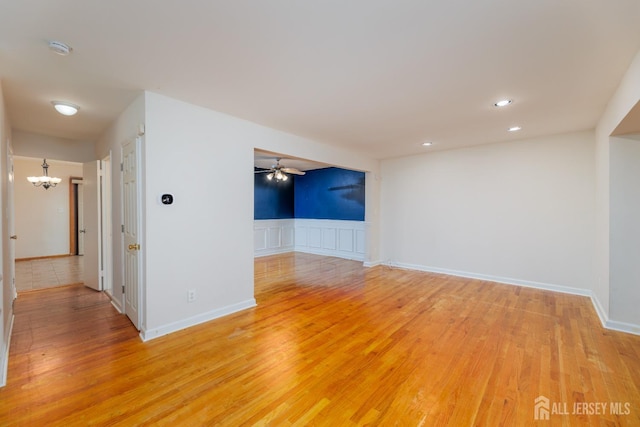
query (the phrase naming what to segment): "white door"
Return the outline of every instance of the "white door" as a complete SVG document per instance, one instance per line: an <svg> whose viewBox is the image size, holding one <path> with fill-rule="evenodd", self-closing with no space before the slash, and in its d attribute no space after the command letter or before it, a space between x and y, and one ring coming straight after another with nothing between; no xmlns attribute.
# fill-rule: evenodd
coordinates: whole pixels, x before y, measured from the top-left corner
<svg viewBox="0 0 640 427"><path fill-rule="evenodd" d="M14 175L13 154L9 148L7 148L7 163L8 174L7 197L7 205L6 209L8 221L8 229L10 237L9 252L9 269L10 277L6 278L6 280L10 280L11 298L14 299L17 297L17 293L15 285L15 246L17 237L15 233L14 204Z"/></svg>
<svg viewBox="0 0 640 427"><path fill-rule="evenodd" d="M82 224L85 231L83 248L84 250L83 260L84 264L84 285L90 288L100 291L102 290L100 264L101 253L100 230L100 216L101 212L100 205L100 161L91 161L83 164L83 184L80 186L83 193L83 215Z"/></svg>
<svg viewBox="0 0 640 427"><path fill-rule="evenodd" d="M125 312L137 329L140 329L140 293L141 273L140 262L141 238L140 234L141 224L139 216L139 176L140 170L139 165L140 139L136 138L123 146L122 151L122 177L123 187L122 191L123 199L123 236L125 260L124 265L124 292Z"/></svg>

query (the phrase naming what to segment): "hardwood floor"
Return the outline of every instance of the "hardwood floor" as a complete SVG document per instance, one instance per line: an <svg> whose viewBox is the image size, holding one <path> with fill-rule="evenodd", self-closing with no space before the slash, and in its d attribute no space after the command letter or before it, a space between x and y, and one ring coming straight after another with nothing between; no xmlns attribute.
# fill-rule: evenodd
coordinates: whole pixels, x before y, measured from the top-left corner
<svg viewBox="0 0 640 427"><path fill-rule="evenodd" d="M603 329L588 298L434 274L379 267L365 269L357 262L296 253L256 259L255 269L257 307L144 343L125 317L117 313L105 295L77 286L27 293L17 298L7 386L0 390L0 425L223 425L325 425L330 426L369 425L431 426L436 425L534 425L535 399L541 395L549 398L550 421L539 421L539 425L640 425L640 337ZM608 403L602 415L573 413L575 408L593 410L597 403Z"/></svg>

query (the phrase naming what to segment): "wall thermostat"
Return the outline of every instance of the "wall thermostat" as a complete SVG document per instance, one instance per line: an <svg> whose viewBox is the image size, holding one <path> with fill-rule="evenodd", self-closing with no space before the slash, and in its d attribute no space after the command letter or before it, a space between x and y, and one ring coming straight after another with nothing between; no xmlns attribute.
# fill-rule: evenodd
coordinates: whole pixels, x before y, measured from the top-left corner
<svg viewBox="0 0 640 427"><path fill-rule="evenodd" d="M170 194L163 194L161 197L161 203L165 205L171 205L173 202L173 196Z"/></svg>

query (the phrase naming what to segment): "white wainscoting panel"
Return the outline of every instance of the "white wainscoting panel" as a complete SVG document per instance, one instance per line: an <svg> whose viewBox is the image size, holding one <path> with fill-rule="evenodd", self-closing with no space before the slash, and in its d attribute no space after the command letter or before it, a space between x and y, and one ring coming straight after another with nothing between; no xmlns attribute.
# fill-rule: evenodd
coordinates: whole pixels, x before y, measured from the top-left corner
<svg viewBox="0 0 640 427"><path fill-rule="evenodd" d="M324 255L356 260L364 261L365 251L365 223L360 221L325 220L309 219L295 219L295 251Z"/></svg>
<svg viewBox="0 0 640 427"><path fill-rule="evenodd" d="M296 225L296 235L307 235L307 247L314 248L318 248L318 249L322 247L322 229L319 227L307 227L303 230ZM300 233L299 231L304 231L304 233ZM296 246L299 244L296 242Z"/></svg>
<svg viewBox="0 0 640 427"><path fill-rule="evenodd" d="M294 250L295 219L281 219L279 220L258 220L254 221L254 257L270 255L279 253L290 252Z"/></svg>
<svg viewBox="0 0 640 427"><path fill-rule="evenodd" d="M336 234L336 228L332 227L327 227L322 229L322 248L326 250L330 250L332 251L336 250L336 245L337 241Z"/></svg>
<svg viewBox="0 0 640 427"><path fill-rule="evenodd" d="M343 258L364 261L365 251L365 223L360 221L317 220L313 219L282 219L280 220L254 220L254 257L296 251Z"/></svg>

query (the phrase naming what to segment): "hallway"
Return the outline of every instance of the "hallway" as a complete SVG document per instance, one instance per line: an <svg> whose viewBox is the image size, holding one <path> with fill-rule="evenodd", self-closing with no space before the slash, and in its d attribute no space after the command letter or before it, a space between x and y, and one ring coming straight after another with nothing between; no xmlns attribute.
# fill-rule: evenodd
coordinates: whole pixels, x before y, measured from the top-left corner
<svg viewBox="0 0 640 427"><path fill-rule="evenodd" d="M83 279L83 260L81 256L70 256L66 257L45 258L30 260L16 260L16 288L17 292L37 290L74 284L82 283Z"/></svg>

